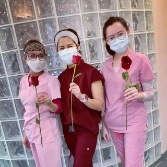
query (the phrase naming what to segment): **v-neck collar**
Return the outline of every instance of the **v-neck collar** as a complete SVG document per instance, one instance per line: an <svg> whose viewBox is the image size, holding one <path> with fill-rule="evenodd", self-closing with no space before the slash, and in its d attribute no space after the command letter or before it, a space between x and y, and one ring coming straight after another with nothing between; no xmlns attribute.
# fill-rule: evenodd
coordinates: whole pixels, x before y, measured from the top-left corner
<svg viewBox="0 0 167 167"><path fill-rule="evenodd" d="M113 57L112 57L108 59L106 65L109 70L114 74L119 74L121 69L121 65L118 70L119 71L114 71L112 64L113 62Z"/></svg>
<svg viewBox="0 0 167 167"><path fill-rule="evenodd" d="M30 87L31 85L32 87L32 84L29 80L30 76L30 72L27 76L27 81ZM39 78L39 79L45 75L46 73L47 72L43 72L42 74L38 76Z"/></svg>

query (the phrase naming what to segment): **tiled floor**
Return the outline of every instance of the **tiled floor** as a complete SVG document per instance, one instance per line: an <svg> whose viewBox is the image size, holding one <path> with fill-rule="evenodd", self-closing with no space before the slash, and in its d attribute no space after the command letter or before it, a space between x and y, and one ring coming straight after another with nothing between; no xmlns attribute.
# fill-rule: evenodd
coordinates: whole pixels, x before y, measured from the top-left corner
<svg viewBox="0 0 167 167"><path fill-rule="evenodd" d="M163 160L165 161L161 161L154 167L167 167L167 159Z"/></svg>
<svg viewBox="0 0 167 167"><path fill-rule="evenodd" d="M149 167L167 167L167 152L165 152L154 164Z"/></svg>

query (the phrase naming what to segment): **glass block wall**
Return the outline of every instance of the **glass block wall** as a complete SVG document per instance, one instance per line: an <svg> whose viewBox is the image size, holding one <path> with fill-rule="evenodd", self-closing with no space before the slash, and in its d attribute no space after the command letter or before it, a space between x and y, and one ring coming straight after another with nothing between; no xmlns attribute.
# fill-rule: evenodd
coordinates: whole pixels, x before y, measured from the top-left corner
<svg viewBox="0 0 167 167"><path fill-rule="evenodd" d="M102 62L109 57L104 47L104 43L102 39L102 27L106 19L112 16L120 16L125 18L128 22L131 29L131 47L136 50L146 54L151 61L156 76L156 61L154 49L154 37L152 11L152 0L0 0L0 167L35 167L31 152L23 147L21 140L22 140L23 114L21 104L18 98L18 87L20 79L28 70L27 66L24 61L22 48L24 43L31 38L36 38L43 42L46 47L48 58L48 71L53 75L57 76L60 74L64 67L62 63L55 52L53 38L56 32L61 29L69 27L78 31L81 41L82 41L81 46L85 61L100 69ZM145 150L145 166L148 166L158 159L161 153L159 113L157 99L158 98L157 83L155 78L154 85L155 92L154 101L147 103L148 109L148 132ZM93 161L95 167L120 167L121 165L112 142L110 143L106 143L99 134L97 146ZM66 167L66 165L69 153L65 143L63 143L62 158L63 166ZM62 134L62 140L64 140Z"/></svg>

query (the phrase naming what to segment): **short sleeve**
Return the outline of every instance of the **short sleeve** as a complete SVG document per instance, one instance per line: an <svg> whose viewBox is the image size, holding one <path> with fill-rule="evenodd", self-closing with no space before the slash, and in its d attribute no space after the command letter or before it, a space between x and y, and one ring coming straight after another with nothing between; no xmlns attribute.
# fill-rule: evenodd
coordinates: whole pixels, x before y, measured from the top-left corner
<svg viewBox="0 0 167 167"><path fill-rule="evenodd" d="M141 62L140 78L141 83L144 82L149 81L155 78L152 68L150 61L147 56L143 55Z"/></svg>
<svg viewBox="0 0 167 167"><path fill-rule="evenodd" d="M54 99L61 98L60 88L60 84L59 80L55 77L51 77L51 78L48 85L49 90L51 98L52 98L52 101Z"/></svg>
<svg viewBox="0 0 167 167"><path fill-rule="evenodd" d="M91 79L92 83L100 80L103 82L101 83L104 83L104 79L101 73L95 68L94 68L92 72L92 76Z"/></svg>

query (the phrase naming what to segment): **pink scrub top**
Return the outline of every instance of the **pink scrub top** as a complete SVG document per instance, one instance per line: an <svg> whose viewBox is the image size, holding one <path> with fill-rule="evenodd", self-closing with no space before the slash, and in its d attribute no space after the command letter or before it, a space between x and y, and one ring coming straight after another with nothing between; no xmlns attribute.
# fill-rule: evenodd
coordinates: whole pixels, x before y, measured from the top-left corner
<svg viewBox="0 0 167 167"><path fill-rule="evenodd" d="M105 103L104 120L107 127L111 130L115 132L122 133L129 133L145 131L147 128L147 109L143 101L135 100L128 102L128 126L126 131L126 113L124 93L126 84L122 77L122 73L126 71L120 66L118 72L115 72L112 67L113 57L112 57L103 63L102 68L102 73L104 77L105 81L105 90L106 96ZM131 59L132 60L132 64L129 70L128 70L131 81L140 85L142 92L142 83L149 81L155 78L154 77L154 76L150 62L147 56L144 55L140 53L132 51L130 51L128 55Z"/></svg>
<svg viewBox="0 0 167 167"><path fill-rule="evenodd" d="M36 95L34 86L30 86L29 83L28 79L29 75L25 75L21 80L20 85L19 96L23 105L25 109L24 116L24 130L30 142L38 144L41 144L41 142L39 126L36 122L36 117L37 119L38 113L36 107ZM48 106L44 104L43 104L39 106L41 118L41 128L43 140L43 143L48 143L52 142L56 140L56 138L60 138L60 133L56 117L56 114L51 112L50 111ZM37 90L38 94L42 93L46 93L50 98L51 100L59 98L61 98L60 91L60 86L59 82L57 78L47 73L43 73L43 74L39 76L39 85L37 86Z"/></svg>

